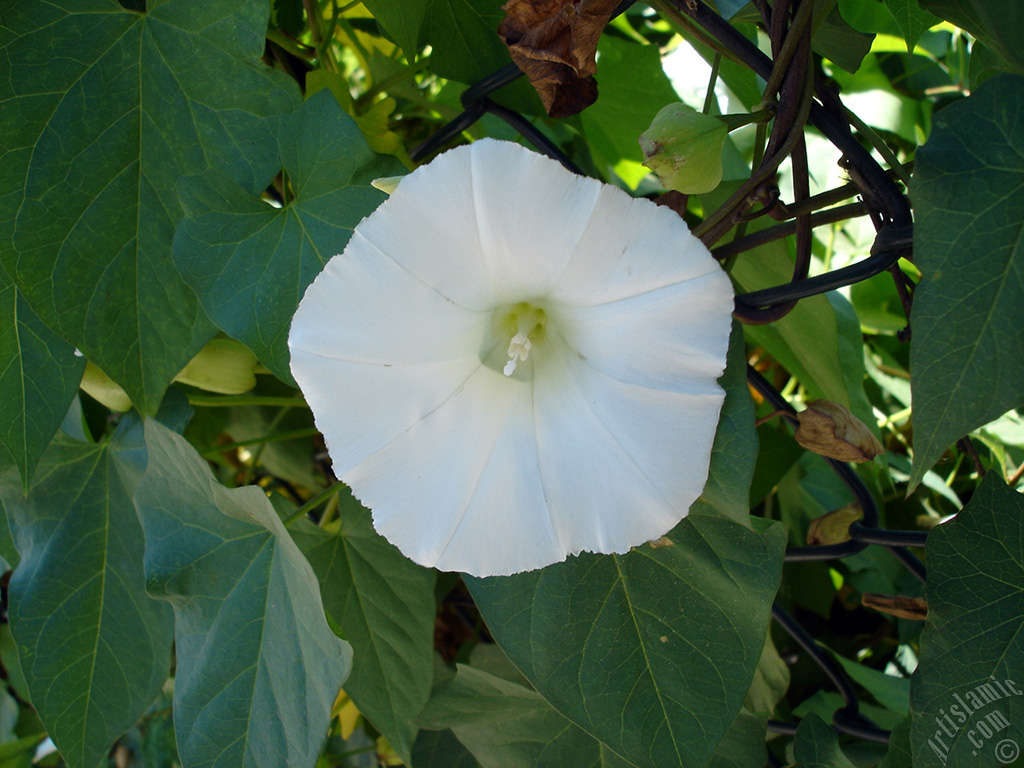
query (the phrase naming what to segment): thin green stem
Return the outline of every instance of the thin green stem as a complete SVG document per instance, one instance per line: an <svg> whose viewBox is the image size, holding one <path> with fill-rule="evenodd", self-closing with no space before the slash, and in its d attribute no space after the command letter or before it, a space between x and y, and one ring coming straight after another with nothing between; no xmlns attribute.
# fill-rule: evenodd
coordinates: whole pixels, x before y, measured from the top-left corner
<svg viewBox="0 0 1024 768"><path fill-rule="evenodd" d="M774 118L775 110L771 109L762 109L754 112L744 113L735 113L717 116L719 120L725 123L728 131L731 132L739 128L752 124L764 125Z"/></svg>
<svg viewBox="0 0 1024 768"><path fill-rule="evenodd" d="M337 516L337 511L339 507L337 495L333 495L329 500L320 519L319 524L322 528L333 521Z"/></svg>
<svg viewBox="0 0 1024 768"><path fill-rule="evenodd" d="M305 401L299 397L282 397L251 395L228 395L224 396L189 394L188 399L190 405L200 407L268 406L285 407L306 407Z"/></svg>
<svg viewBox="0 0 1024 768"><path fill-rule="evenodd" d="M895 154L875 131L850 110L846 109L847 116L851 123L883 157L901 181L909 190L911 183L910 177Z"/></svg>
<svg viewBox="0 0 1024 768"><path fill-rule="evenodd" d="M333 40L334 34L336 29L339 16L343 11L339 10L336 0L331 0L332 13L330 23L324 35L324 40L328 43Z"/></svg>
<svg viewBox="0 0 1024 768"><path fill-rule="evenodd" d="M320 492L300 507L285 520L285 527L290 526L314 509L326 500L330 499L347 486L340 482L332 485Z"/></svg>
<svg viewBox="0 0 1024 768"><path fill-rule="evenodd" d="M315 49L292 39L278 30L269 27L266 33L266 39L274 43L284 50L301 59L308 60L313 57Z"/></svg>
<svg viewBox="0 0 1024 768"><path fill-rule="evenodd" d="M407 66L401 70L385 78L376 84L359 97L358 101L361 103L372 101L376 96L386 91L395 85L414 76L425 69L430 64L430 57L426 56Z"/></svg>
<svg viewBox="0 0 1024 768"><path fill-rule="evenodd" d="M273 442L281 442L290 440L316 436L319 432L315 427L272 434L269 434L259 437L219 446L215 446L200 452L203 457L212 456L239 448Z"/></svg>
<svg viewBox="0 0 1024 768"><path fill-rule="evenodd" d="M711 114L710 110L715 99L715 90L717 83L722 57L720 53L716 52L713 61L706 94L702 110L703 114Z"/></svg>
<svg viewBox="0 0 1024 768"><path fill-rule="evenodd" d="M371 79L369 61L370 57L368 52L359 40L356 31L345 17L339 15L338 20L338 24L345 33L351 46L352 50L360 61L361 66L365 72L367 79Z"/></svg>
<svg viewBox="0 0 1024 768"><path fill-rule="evenodd" d="M324 69L333 72L338 72L337 64L330 49L329 40L325 40L322 33L322 18L316 0L302 0L306 13L312 39L316 48L320 62Z"/></svg>
<svg viewBox="0 0 1024 768"><path fill-rule="evenodd" d="M250 462L248 463L240 485L248 485L251 479L253 471L259 462L260 458L268 443L264 442L259 445L252 455ZM283 419L292 409L289 407L284 407L279 410L268 426L267 433L271 434L275 432Z"/></svg>
<svg viewBox="0 0 1024 768"><path fill-rule="evenodd" d="M752 174L751 178L742 184L724 204L711 214L699 225L693 229L693 234L703 240L703 236L708 233L734 213L759 186L772 175L783 161L791 152L803 135L803 130L811 108L813 80L807 77L792 129L770 162L760 165Z"/></svg>

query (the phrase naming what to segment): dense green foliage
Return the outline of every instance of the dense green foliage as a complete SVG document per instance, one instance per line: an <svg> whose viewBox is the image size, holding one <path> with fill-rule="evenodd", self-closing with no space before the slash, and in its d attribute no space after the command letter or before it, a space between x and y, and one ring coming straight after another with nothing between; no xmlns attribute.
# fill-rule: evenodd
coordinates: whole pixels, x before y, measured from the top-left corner
<svg viewBox="0 0 1024 768"><path fill-rule="evenodd" d="M863 172L807 121L814 77L823 103L834 89L846 107L854 139L909 198L915 220L893 269L805 298L767 322L736 322L723 385L727 392L706 489L685 520L660 540L619 555L583 554L542 570L482 580L416 566L373 530L370 513L333 477L323 441L289 371L288 326L305 289L386 195L370 183L414 168L415 148L463 111L462 93L511 61L500 36L501 0L0 0L0 557L7 572L0 640L0 766L215 768L352 766L618 768L759 768L767 764L830 768L1016 765L1012 746L1024 743L1024 502L1024 226L1024 6L1017 0L716 0L708 12L770 54L762 10L786 7L811 36L805 69L767 95L763 76L671 0L635 4L607 25L597 45L598 100L577 115L551 119L525 77L489 94L495 105L444 146L483 137L522 140L502 108L513 110L587 174L653 199L665 191L643 165L638 138L665 104L681 100L709 114L754 114L722 148L723 182L712 192L669 201L723 256L738 294L788 284L804 252L813 276L869 259L879 221L872 205L839 209L864 190L845 185ZM834 560L784 560L786 546L846 541L847 530L811 522L854 501L848 481L799 443L764 391L748 388L748 363L797 410L816 398L841 404L884 445L885 455L851 469L881 510L881 527L927 533L925 585L880 545ZM771 617L773 602L804 627L847 679L864 717L893 734L889 745L829 728L846 703L822 668ZM180 374L213 339L243 343L259 363L213 351L209 378ZM897 618L864 605L865 594L925 599L927 619ZM744 187L779 141L769 127L788 120L796 126L777 170ZM810 207L821 212L812 231L771 229ZM741 188L758 215L715 216Z"/></svg>

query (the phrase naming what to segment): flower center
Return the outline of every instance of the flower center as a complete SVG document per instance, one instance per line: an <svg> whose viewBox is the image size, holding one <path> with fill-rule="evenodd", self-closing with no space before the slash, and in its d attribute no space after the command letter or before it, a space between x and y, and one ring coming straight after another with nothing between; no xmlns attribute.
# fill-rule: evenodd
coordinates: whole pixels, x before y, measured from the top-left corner
<svg viewBox="0 0 1024 768"><path fill-rule="evenodd" d="M523 301L512 307L508 313L502 320L501 325L504 332L510 334L510 340L507 350L508 360L503 369L504 376L512 376L519 362L527 360L533 344L542 338L546 321L545 311L534 305Z"/></svg>

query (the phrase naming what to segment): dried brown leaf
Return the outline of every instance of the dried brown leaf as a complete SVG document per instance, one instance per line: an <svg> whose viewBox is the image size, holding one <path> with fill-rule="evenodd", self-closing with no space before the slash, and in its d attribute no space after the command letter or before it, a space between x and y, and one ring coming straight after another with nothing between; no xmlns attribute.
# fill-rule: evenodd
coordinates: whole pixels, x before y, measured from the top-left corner
<svg viewBox="0 0 1024 768"><path fill-rule="evenodd" d="M825 400L816 400L808 404L806 409L797 415L799 425L794 436L800 445L823 456L847 462L866 462L883 453L884 447L864 424L841 405Z"/></svg>
<svg viewBox="0 0 1024 768"><path fill-rule="evenodd" d="M927 615L927 603L922 599L896 595L886 595L874 593L863 593L862 598L863 605L894 616L914 620L925 620Z"/></svg>
<svg viewBox="0 0 1024 768"><path fill-rule="evenodd" d="M498 33L509 48L512 59L527 76L538 93L549 115L553 117L563 117L578 113L597 99L597 84L595 80L597 42L616 5L618 0L510 0L502 7L507 16L498 27Z"/></svg>

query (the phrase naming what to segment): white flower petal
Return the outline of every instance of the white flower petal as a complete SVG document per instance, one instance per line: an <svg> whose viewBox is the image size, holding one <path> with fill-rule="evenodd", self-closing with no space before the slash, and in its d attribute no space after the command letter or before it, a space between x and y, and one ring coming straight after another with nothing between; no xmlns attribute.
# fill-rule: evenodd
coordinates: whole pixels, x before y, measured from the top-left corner
<svg viewBox="0 0 1024 768"><path fill-rule="evenodd" d="M309 287L293 318L289 339L294 369L297 354L300 367L302 353L356 362L371 362L392 365L445 361L461 358L479 358L479 346L491 322L491 313L464 309L385 255L356 231L342 256L332 259Z"/></svg>
<svg viewBox="0 0 1024 768"><path fill-rule="evenodd" d="M292 321L290 336L291 369L313 411L317 426L327 439L336 472L340 474L414 424L455 392L480 364L480 349L491 323L490 315L461 308L364 242L355 237L343 256L331 260L307 291Z"/></svg>
<svg viewBox="0 0 1024 768"><path fill-rule="evenodd" d="M336 360L307 353L296 355L293 351L292 370L313 413L316 426L324 435L332 460L335 473L341 476L367 456L379 450L450 398L480 365L480 361L463 359L422 365L386 366ZM411 467L405 467L404 472L416 471Z"/></svg>
<svg viewBox="0 0 1024 768"><path fill-rule="evenodd" d="M507 142L483 140L470 145L477 216L483 255L486 262L497 303L510 303L543 296L554 289L557 281L564 271L588 225L603 185L596 180L572 174L554 160Z"/></svg>
<svg viewBox="0 0 1024 768"><path fill-rule="evenodd" d="M552 529L540 480L533 423L531 383L510 379L483 365L449 400L342 477L372 511L375 528L410 557L421 564L480 575L508 574L545 565L565 557Z"/></svg>
<svg viewBox="0 0 1024 768"><path fill-rule="evenodd" d="M593 306L555 306L549 312L551 325L590 366L618 380L643 386L695 394L721 392L715 381L723 372L724 360L722 350L727 347L732 318L721 309L731 305L733 293L728 277L719 269L699 277L610 303Z"/></svg>
<svg viewBox="0 0 1024 768"><path fill-rule="evenodd" d="M555 161L511 143L487 139L451 150L405 178L390 198L357 227L359 233L427 283L465 307L478 309L543 294L552 289L579 241L601 189L600 182L571 174Z"/></svg>
<svg viewBox="0 0 1024 768"><path fill-rule="evenodd" d="M725 392L693 395L629 385L598 372L565 345L551 345L535 363L535 420L544 490L559 539L567 551L621 552L664 534L684 517L702 490L707 476L711 448Z"/></svg>
<svg viewBox="0 0 1024 768"><path fill-rule="evenodd" d="M603 185L588 226L550 298L566 304L595 305L616 301L721 270L701 242L690 233L685 223L675 212L642 199L631 198L619 188Z"/></svg>
<svg viewBox="0 0 1024 768"><path fill-rule="evenodd" d="M483 576L508 574L551 564L579 551L619 552L664 534L680 520L704 487L723 392L715 381L724 367L732 304L729 280L676 214L569 171L517 145L486 140L448 153L404 178L392 197L358 226L343 255L334 258L304 296L291 330L292 369L323 431L337 472L372 511L377 529L416 562Z"/></svg>

